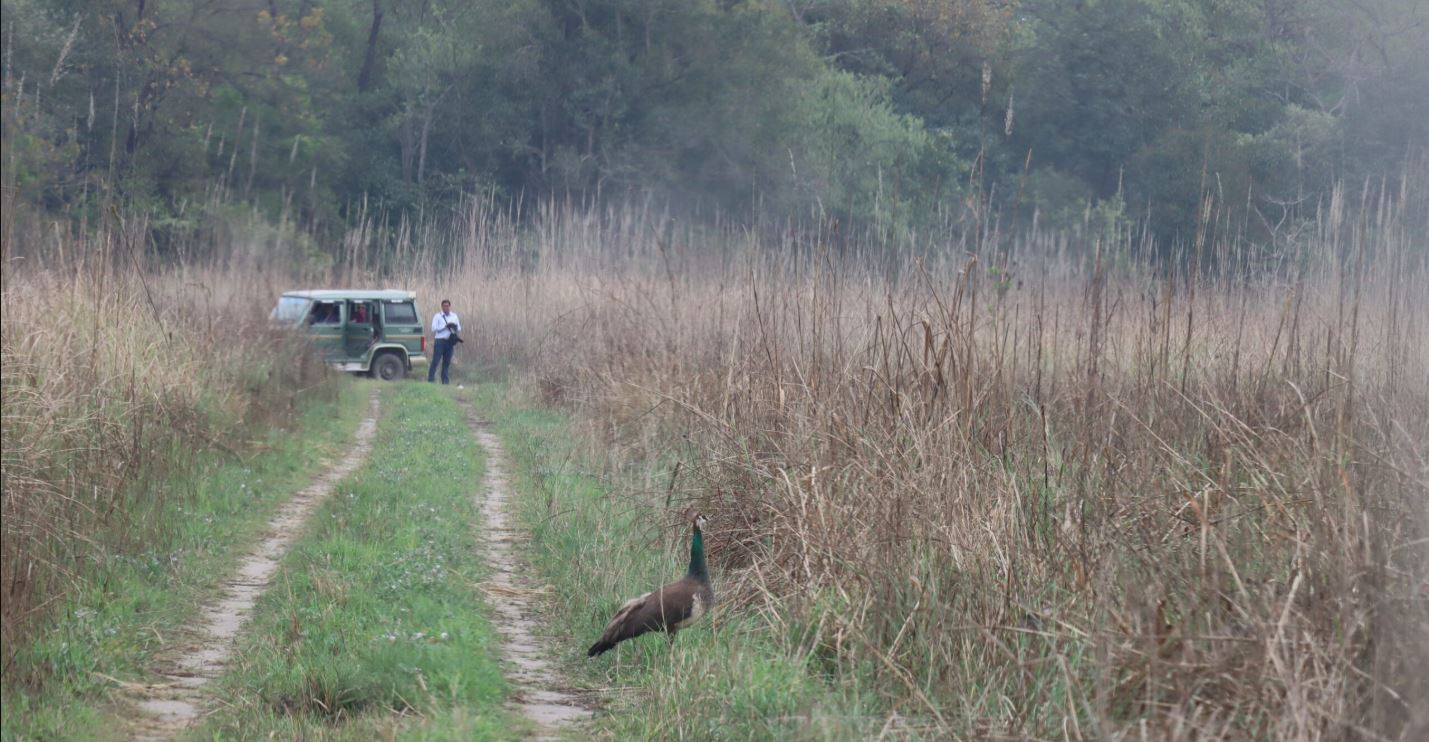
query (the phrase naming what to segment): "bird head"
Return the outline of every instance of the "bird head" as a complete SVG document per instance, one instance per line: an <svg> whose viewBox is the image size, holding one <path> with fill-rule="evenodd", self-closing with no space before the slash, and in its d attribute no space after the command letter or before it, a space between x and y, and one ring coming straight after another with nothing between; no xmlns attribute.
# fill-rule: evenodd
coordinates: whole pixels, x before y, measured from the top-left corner
<svg viewBox="0 0 1429 742"><path fill-rule="evenodd" d="M696 529L703 530L707 523L707 518L699 513L695 513L692 519L693 524Z"/></svg>

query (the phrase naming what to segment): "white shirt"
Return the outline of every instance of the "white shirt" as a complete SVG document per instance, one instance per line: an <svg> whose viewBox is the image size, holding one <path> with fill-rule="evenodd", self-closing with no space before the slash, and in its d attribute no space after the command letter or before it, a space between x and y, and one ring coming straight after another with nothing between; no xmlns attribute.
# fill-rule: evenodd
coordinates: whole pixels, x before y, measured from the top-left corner
<svg viewBox="0 0 1429 742"><path fill-rule="evenodd" d="M449 324L455 326L456 330L460 331L460 324L459 319L456 313L450 312L446 313L438 312L433 317L431 325L431 329L435 339L446 339L450 337L451 332L445 328Z"/></svg>

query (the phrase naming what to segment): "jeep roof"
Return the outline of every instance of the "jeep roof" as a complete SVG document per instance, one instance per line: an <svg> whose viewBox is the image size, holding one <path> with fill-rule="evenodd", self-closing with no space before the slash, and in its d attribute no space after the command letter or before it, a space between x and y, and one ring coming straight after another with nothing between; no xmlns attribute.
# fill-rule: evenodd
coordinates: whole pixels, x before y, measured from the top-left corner
<svg viewBox="0 0 1429 742"><path fill-rule="evenodd" d="M383 290L365 289L333 289L331 290L300 290L283 292L283 296L307 298L314 300L343 300L347 299L389 301L414 300L416 295L414 291L387 289Z"/></svg>

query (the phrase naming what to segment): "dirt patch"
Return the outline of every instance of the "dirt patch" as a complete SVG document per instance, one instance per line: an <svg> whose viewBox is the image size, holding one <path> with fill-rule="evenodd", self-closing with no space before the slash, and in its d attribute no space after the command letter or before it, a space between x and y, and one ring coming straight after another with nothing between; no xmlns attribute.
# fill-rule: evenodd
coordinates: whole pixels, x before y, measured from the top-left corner
<svg viewBox="0 0 1429 742"><path fill-rule="evenodd" d="M508 677L515 689L513 705L534 727L532 736L538 739L555 739L592 715L591 711L566 684L548 660L552 652L537 632L540 601L546 590L531 581L532 568L513 545L520 536L511 513L505 453L498 439L468 406L468 422L487 455L487 468L479 501L485 521L483 543L484 557L493 574L482 587L493 608L495 629L500 636L502 657L509 666Z"/></svg>
<svg viewBox="0 0 1429 742"><path fill-rule="evenodd" d="M173 649L160 655L153 668L160 677L159 683L126 685L123 696L139 712L129 732L132 740L172 740L199 719L205 702L203 687L222 673L232 652L235 637L247 621L256 602L269 585L284 555L301 533L309 517L338 482L352 473L365 459L370 450L379 411L379 400L375 393L371 398L369 415L359 423L350 451L281 507L269 523L266 536L239 564L233 575L224 582L221 594L202 609L193 634Z"/></svg>

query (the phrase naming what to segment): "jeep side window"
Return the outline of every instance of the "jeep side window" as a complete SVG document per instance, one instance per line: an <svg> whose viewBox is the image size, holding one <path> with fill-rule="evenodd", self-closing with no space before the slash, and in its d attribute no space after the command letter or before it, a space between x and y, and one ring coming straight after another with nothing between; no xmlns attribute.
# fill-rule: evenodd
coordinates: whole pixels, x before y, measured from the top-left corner
<svg viewBox="0 0 1429 742"><path fill-rule="evenodd" d="M315 303L309 315L309 324L314 325L333 325L341 323L341 314L339 305L331 302L319 302Z"/></svg>
<svg viewBox="0 0 1429 742"><path fill-rule="evenodd" d="M414 305L410 302L389 302L384 305L385 318L388 325L416 325L420 324Z"/></svg>

